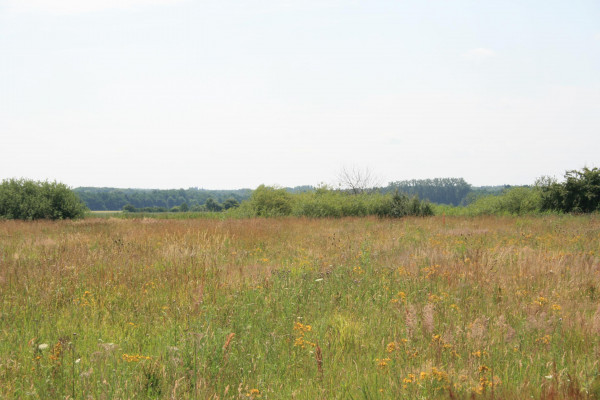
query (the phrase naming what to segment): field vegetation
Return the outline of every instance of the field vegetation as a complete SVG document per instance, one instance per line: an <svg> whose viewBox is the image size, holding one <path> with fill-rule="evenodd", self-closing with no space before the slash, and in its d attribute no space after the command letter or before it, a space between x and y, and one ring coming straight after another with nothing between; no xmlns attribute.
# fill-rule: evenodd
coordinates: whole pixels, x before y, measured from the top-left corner
<svg viewBox="0 0 600 400"><path fill-rule="evenodd" d="M204 219L90 218L72 221L0 221L0 399L119 399L142 398L200 399L321 399L472 398L524 399L600 398L599 356L600 352L600 216L592 215L498 216L462 217L446 216L381 219L376 217L323 219L297 218Z"/></svg>

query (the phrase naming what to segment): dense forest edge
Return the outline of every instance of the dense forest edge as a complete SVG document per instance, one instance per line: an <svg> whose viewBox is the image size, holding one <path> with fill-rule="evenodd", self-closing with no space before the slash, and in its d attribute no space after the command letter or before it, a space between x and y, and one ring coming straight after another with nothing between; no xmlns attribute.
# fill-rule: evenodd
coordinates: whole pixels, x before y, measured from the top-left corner
<svg viewBox="0 0 600 400"><path fill-rule="evenodd" d="M461 178L441 178L390 182L386 187L370 187L358 177L343 187L333 188L327 185L281 188L262 185L255 189L213 190L195 188L163 190L153 189L127 189L84 187L69 189L66 185L55 182L39 182L23 179L4 180L0 185L0 219L66 219L83 217L87 211L123 211L123 216L134 216L147 213L179 213L181 218L196 215L216 215L233 217L280 216L335 217L376 215L380 217L391 217L441 215L517 215L541 213L588 213L600 211L600 169L585 167L581 170L567 171L562 181L549 177L541 177L531 186L492 186L474 187Z"/></svg>

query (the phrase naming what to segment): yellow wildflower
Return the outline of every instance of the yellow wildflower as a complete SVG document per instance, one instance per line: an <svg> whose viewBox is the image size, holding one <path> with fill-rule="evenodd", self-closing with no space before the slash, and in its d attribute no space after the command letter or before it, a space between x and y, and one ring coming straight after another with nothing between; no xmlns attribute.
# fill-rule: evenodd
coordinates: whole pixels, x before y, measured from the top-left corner
<svg viewBox="0 0 600 400"><path fill-rule="evenodd" d="M539 296L537 300L534 301L534 304L536 304L541 307L548 303L548 299L542 296Z"/></svg>
<svg viewBox="0 0 600 400"><path fill-rule="evenodd" d="M540 338L536 339L536 343L541 343L547 345L551 342L551 337L550 335L546 335Z"/></svg>

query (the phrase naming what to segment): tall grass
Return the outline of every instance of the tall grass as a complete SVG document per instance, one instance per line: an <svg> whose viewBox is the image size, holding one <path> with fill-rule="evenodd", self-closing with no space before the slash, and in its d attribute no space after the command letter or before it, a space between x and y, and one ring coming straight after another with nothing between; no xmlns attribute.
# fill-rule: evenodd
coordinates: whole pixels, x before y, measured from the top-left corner
<svg viewBox="0 0 600 400"><path fill-rule="evenodd" d="M0 398L78 398L273 399L356 398L599 398L598 360L600 348L599 267L600 220L597 216L491 217L464 218L447 216L393 220L370 218L318 219L294 218L270 219L87 219L79 221L0 222Z"/></svg>

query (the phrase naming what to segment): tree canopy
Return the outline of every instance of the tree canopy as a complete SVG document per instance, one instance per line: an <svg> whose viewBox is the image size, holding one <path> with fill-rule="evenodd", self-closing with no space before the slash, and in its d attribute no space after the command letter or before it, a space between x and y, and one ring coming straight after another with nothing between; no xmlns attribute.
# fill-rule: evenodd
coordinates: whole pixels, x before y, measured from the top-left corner
<svg viewBox="0 0 600 400"><path fill-rule="evenodd" d="M385 192L393 192L397 191L409 195L415 195L422 199L441 204L451 204L455 206L459 205L465 198L472 189L471 185L466 182L463 178L436 178L432 179L418 179L390 182Z"/></svg>
<svg viewBox="0 0 600 400"><path fill-rule="evenodd" d="M11 179L2 181L0 185L0 218L29 220L42 219L67 219L83 217L87 209L79 198L72 190L62 183L21 179Z"/></svg>
<svg viewBox="0 0 600 400"><path fill-rule="evenodd" d="M566 172L564 182L560 183L553 179L545 177L538 180L538 186L541 190L542 202L542 209L566 212L585 213L590 213L596 211L600 211L600 169L584 167L581 171L571 170Z"/></svg>

